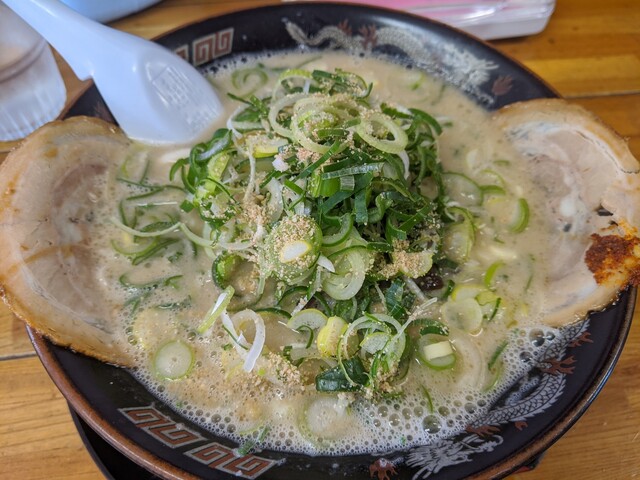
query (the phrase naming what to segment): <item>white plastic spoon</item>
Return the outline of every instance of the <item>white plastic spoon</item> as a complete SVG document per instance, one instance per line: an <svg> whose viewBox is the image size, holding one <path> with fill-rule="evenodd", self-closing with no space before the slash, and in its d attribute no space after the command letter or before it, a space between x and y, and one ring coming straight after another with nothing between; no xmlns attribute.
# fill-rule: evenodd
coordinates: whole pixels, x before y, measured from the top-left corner
<svg viewBox="0 0 640 480"><path fill-rule="evenodd" d="M177 55L165 48L152 42L105 26L84 17L57 0L2 0L43 36L65 59L79 78L83 80L92 78L116 120L129 137L146 143L167 144L186 144L200 139L211 127L222 111L222 106L211 85L196 69Z"/></svg>

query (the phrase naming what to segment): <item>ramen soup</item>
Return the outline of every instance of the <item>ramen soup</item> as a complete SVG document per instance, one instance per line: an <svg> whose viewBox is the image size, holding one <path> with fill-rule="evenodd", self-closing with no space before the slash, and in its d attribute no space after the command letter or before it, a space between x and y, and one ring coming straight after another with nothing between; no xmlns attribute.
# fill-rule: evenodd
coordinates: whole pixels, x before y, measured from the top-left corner
<svg viewBox="0 0 640 480"><path fill-rule="evenodd" d="M223 67L212 79L218 91L231 93L227 103L228 121L207 141L189 150L135 148L106 178L107 205L96 216L107 218L94 234L92 250L102 255L99 284L116 307L136 360L135 375L165 402L206 428L244 444L316 454L350 454L425 444L460 431L530 366L540 345L558 335L556 329L544 325L545 277L543 258L554 230L539 209L545 200L510 146L488 120L487 113L459 92L420 72L374 59L356 59L336 54L319 58L294 55Z"/></svg>
<svg viewBox="0 0 640 480"><path fill-rule="evenodd" d="M571 188L572 156L562 155L553 166L543 153L524 159L514 150L515 141L540 145L536 128L509 130L457 90L417 70L371 58L289 54L222 66L210 77L218 92L230 92L226 102L227 119L206 141L188 149L151 148L132 143L112 127L97 120L73 119L44 128L3 166L2 240L6 246L2 272L3 294L23 318L31 318L56 341L111 362L133 365L132 373L165 403L205 428L238 442L242 451L261 448L319 454L352 454L420 446L459 432L485 412L497 397L534 365L543 348L563 335L559 325L577 320L590 309L605 305L626 280L618 279L602 294L585 262L597 263L601 256L584 254L600 233L638 223L633 209L595 213L601 205L624 205L634 181L628 177L629 168L615 168L581 148L580 162L592 161L607 172L582 178L597 169L582 168ZM47 161L32 164L22 158L70 156L53 188ZM507 125L518 125L523 106L499 115ZM29 195L49 188L51 199L40 207ZM36 305L26 315L19 305ZM29 181L13 176L16 167ZM585 121L582 112L569 125Z"/></svg>

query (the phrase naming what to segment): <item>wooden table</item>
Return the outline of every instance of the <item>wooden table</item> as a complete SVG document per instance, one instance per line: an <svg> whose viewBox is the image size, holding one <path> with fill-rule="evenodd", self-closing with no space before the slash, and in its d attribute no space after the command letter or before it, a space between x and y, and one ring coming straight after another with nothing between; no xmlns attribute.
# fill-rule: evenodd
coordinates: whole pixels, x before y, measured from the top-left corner
<svg viewBox="0 0 640 480"><path fill-rule="evenodd" d="M545 32L530 37L492 42L497 48L519 60L547 81L565 97L592 110L628 140L634 155L640 159L640 3L636 0L558 0L557 8ZM101 479L101 474L85 449L72 423L65 400L49 379L31 347L22 324L4 306L0 306L0 477L4 479ZM613 374L602 392L582 419L560 440L552 446L534 471L511 476L518 480L555 479L640 479L640 313L637 314L624 352ZM115 27L146 37L152 37L183 24L211 15L266 3L252 0L166 0L152 8L114 23ZM64 63L60 62L71 100L83 86ZM0 144L0 161L5 157L4 152L12 145Z"/></svg>

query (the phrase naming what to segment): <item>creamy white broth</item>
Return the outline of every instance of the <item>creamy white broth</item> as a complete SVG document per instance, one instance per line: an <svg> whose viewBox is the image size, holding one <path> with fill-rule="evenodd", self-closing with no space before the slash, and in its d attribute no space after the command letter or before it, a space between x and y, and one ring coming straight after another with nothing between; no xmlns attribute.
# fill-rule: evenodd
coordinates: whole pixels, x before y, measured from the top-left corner
<svg viewBox="0 0 640 480"><path fill-rule="evenodd" d="M540 338L552 339L559 331L542 325L546 273L540 259L551 242L553 231L547 219L538 213L545 201L539 189L535 188L514 151L491 124L487 113L458 91L416 71L377 60L329 54L305 64L304 68L355 71L373 85L373 96L382 103L424 109L446 126L438 141L440 158L445 171L463 174L481 185L500 185L504 192L485 192L485 203L467 207L475 216L475 242L460 270L444 279L455 282L460 300L477 285L484 286L489 268L496 265L490 287L501 300L492 317L475 332L464 332L463 325L442 316L442 301L419 305L409 318L432 318L450 324L450 339L458 357L454 368L438 371L412 360L406 375L383 396L376 394L316 392L308 364L296 369L281 355L284 345L305 341L306 336L289 329L280 316L263 312L267 338L260 359L251 372L243 371L243 361L220 320L203 335L195 332L220 293L211 276L212 259L203 248L195 248L185 237L166 247L161 256L153 256L134 267L124 252L134 251L133 237L105 220L101 234L96 236L94 250L101 253L100 283L115 305L127 304L119 313L137 360L135 375L155 394L186 417L216 433L242 442L254 437L262 448L297 451L312 454L346 454L388 450L426 444L461 431L531 366L530 360L536 357ZM150 150L140 147L110 177L107 187L112 202L104 216L117 216L120 199L150 192L116 178L138 179L144 177L152 184L166 184L172 164L189 151ZM161 346L177 338L193 347L196 364L184 378L164 381L156 376L153 366L154 355ZM125 216L138 207L159 222L172 223L184 196L179 190L166 190L126 202ZM294 55L258 59L270 67L298 65L310 57ZM230 77L234 64L221 69L212 80L219 92L234 91ZM519 198L525 198L530 212L526 229L513 233L518 214L514 209ZM195 232L202 232L202 223L196 212L180 217ZM256 332L248 318L243 333L250 344ZM273 307L273 296L264 295L257 306ZM504 349L490 372L487 366L502 345ZM237 108L238 102L228 101L226 107L230 115ZM423 294L428 298L442 293L444 289ZM250 271L241 281L253 283Z"/></svg>

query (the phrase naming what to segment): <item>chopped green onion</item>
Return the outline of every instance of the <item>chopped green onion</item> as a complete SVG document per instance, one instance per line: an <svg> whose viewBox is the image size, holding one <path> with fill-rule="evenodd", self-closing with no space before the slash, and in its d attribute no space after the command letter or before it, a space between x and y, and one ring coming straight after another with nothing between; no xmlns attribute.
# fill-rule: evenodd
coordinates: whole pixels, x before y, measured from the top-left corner
<svg viewBox="0 0 640 480"><path fill-rule="evenodd" d="M389 117L381 113L374 112L362 119L360 124L355 127L356 133L366 142L373 147L387 153L397 154L404 150L408 142L407 136L404 130ZM387 139L388 134L392 136L392 139Z"/></svg>
<svg viewBox="0 0 640 480"><path fill-rule="evenodd" d="M528 225L530 213L528 203L524 198L519 198L517 202L516 212L515 219L510 226L510 230L515 233L520 233L524 231Z"/></svg>
<svg viewBox="0 0 640 480"><path fill-rule="evenodd" d="M208 330L209 330L216 320L228 306L234 294L234 290L233 287L229 286L219 295L216 301L196 330L197 333L202 334Z"/></svg>
<svg viewBox="0 0 640 480"><path fill-rule="evenodd" d="M156 375L162 379L171 380L176 380L184 378L189 374L193 367L195 362L195 356L192 347L180 340L172 340L162 345L154 355L153 364Z"/></svg>
<svg viewBox="0 0 640 480"><path fill-rule="evenodd" d="M327 316L317 309L306 309L298 312L291 316L286 325L293 330L297 331L304 327L311 330L317 330L323 328L328 322Z"/></svg>
<svg viewBox="0 0 640 480"><path fill-rule="evenodd" d="M508 345L508 342L505 340L499 345L498 346L492 355L488 363L488 370L492 370L498 360Z"/></svg>
<svg viewBox="0 0 640 480"><path fill-rule="evenodd" d="M171 233L180 228L182 222L176 222L172 224L168 227L161 230L151 231L147 231L137 230L127 226L115 217L110 217L110 221L121 230L134 236L144 238L157 237L165 235Z"/></svg>
<svg viewBox="0 0 640 480"><path fill-rule="evenodd" d="M338 344L341 337L347 328L347 324L341 317L333 316L327 319L325 325L321 327L318 333L316 342L318 350L322 356L329 357L335 357L338 353Z"/></svg>

